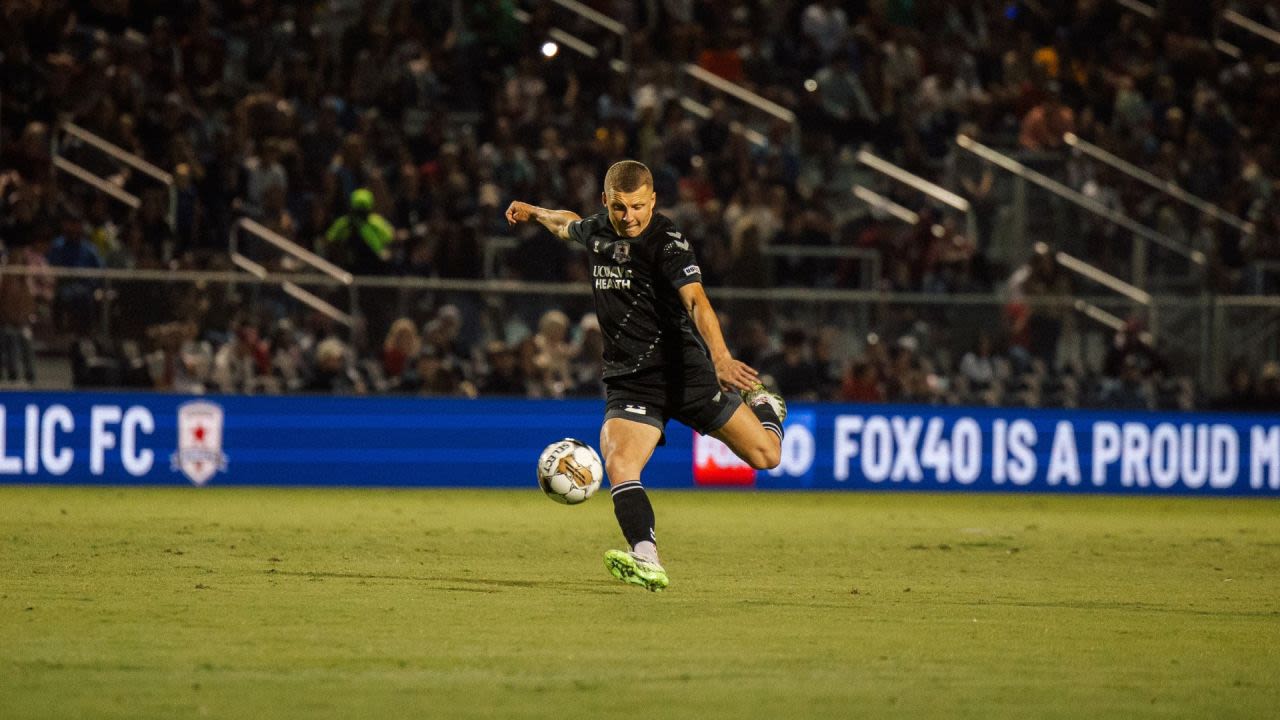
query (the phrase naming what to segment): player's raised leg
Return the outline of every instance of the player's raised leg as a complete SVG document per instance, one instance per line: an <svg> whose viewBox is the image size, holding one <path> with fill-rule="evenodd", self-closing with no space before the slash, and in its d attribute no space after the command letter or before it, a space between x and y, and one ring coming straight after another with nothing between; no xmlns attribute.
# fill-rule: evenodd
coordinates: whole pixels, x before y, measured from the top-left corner
<svg viewBox="0 0 1280 720"><path fill-rule="evenodd" d="M743 402L726 423L710 434L723 442L737 455L755 469L771 469L777 466L781 459L782 424L786 416L786 406L781 396L768 390L761 384L757 383L751 388L742 392Z"/></svg>
<svg viewBox="0 0 1280 720"><path fill-rule="evenodd" d="M617 520L630 550L609 550L604 557L607 568L618 579L656 592L668 586L668 577L658 558L654 529L656 517L641 481L641 474L662 436L660 427L650 423L615 417L606 420L601 431L601 447Z"/></svg>

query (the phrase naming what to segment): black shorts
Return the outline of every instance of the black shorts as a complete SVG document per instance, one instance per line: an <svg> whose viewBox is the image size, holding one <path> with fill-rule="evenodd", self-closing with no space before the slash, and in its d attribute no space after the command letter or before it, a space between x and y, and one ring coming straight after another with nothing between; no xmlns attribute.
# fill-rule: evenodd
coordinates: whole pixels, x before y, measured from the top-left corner
<svg viewBox="0 0 1280 720"><path fill-rule="evenodd" d="M673 418L704 435L719 429L725 425L742 401L738 393L722 391L712 366L708 365L685 367L682 373L674 376L664 368L653 368L632 374L606 379L606 406L605 419L620 418L652 425L664 433L658 444L665 444L665 426L667 421Z"/></svg>

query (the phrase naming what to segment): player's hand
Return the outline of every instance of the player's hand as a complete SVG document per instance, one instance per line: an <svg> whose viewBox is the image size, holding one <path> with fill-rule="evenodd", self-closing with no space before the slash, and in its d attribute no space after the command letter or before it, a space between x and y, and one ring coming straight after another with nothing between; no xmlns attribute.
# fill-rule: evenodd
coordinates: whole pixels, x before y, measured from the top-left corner
<svg viewBox="0 0 1280 720"><path fill-rule="evenodd" d="M513 201L505 212L505 216L509 226L513 226L519 223L528 221L533 218L535 207L525 202Z"/></svg>
<svg viewBox="0 0 1280 720"><path fill-rule="evenodd" d="M754 386L759 380L759 374L755 369L746 364L731 357L727 357L715 362L715 369L717 378L722 388L731 391L745 390Z"/></svg>

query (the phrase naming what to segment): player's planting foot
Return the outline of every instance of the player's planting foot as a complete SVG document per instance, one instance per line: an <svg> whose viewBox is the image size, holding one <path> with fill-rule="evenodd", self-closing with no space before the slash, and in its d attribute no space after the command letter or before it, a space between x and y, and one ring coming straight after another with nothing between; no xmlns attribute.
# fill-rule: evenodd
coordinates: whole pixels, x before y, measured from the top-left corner
<svg viewBox="0 0 1280 720"><path fill-rule="evenodd" d="M619 550L610 550L605 553L605 564L611 574L616 578L624 582L640 586L654 592L659 592L666 588L669 582L668 576L662 566L656 562L650 561L638 556L631 552Z"/></svg>
<svg viewBox="0 0 1280 720"><path fill-rule="evenodd" d="M754 386L740 393L744 401L750 408L763 404L768 404L777 416L779 424L785 420L787 413L786 403L780 395L769 390L761 383L756 383Z"/></svg>

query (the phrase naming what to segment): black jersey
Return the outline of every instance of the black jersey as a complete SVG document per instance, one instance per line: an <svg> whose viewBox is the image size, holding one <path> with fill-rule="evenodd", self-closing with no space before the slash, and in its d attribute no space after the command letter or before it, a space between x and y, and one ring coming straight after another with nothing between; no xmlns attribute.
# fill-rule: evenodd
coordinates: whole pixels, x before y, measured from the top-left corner
<svg viewBox="0 0 1280 720"><path fill-rule="evenodd" d="M710 366L705 344L693 325L678 294L678 288L702 280L701 272L689 242L664 215L655 213L647 227L638 237L628 238L617 235L604 212L568 224L568 234L572 240L584 246L589 253L594 300L604 339L604 378L626 375L649 368L664 366L674 373L691 364Z"/></svg>

